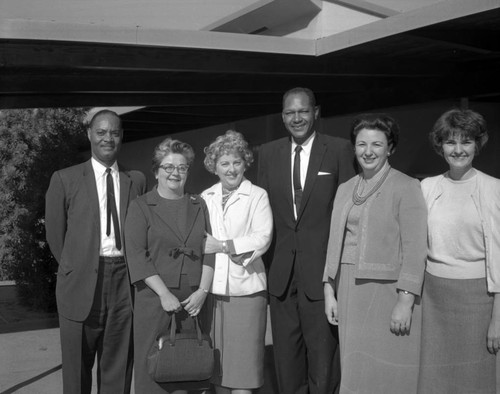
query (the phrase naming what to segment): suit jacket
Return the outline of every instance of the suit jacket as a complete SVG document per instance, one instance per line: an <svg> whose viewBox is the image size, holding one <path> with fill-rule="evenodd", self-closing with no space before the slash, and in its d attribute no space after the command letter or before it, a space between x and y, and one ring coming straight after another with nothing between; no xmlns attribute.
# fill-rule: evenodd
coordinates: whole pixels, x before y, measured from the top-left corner
<svg viewBox="0 0 500 394"><path fill-rule="evenodd" d="M292 195L291 168L291 142L289 137L284 138L264 144L259 152L258 184L268 192L273 214L275 231L268 280L268 289L271 294L278 297L284 294L295 264L305 292L310 299L317 300L323 299L322 277L325 264L331 212L336 191L339 184L351 178L355 173L354 167L353 148L347 140L316 133L311 152L307 175L303 191L301 206L295 221Z"/></svg>
<svg viewBox="0 0 500 394"><path fill-rule="evenodd" d="M202 263L213 267L214 255L203 255L205 233L210 231L210 221L207 206L201 197L194 195L189 196L186 223L186 234L182 234L170 218L171 216L163 203L163 199L155 189L134 201L130 207L125 227L125 235L128 264L132 283L136 283L154 275L159 275L167 287L179 288L183 264L191 286L199 286L202 272Z"/></svg>
<svg viewBox="0 0 500 394"><path fill-rule="evenodd" d="M46 237L51 250L59 265L56 288L56 297L59 313L69 320L84 321L89 314L93 301L97 281L100 249L100 216L96 183L91 161L90 161L55 172L52 176L46 196L46 208L45 217ZM120 198L120 228L123 238L123 228L128 208L129 202L146 191L146 179L142 172L125 170L119 164Z"/></svg>

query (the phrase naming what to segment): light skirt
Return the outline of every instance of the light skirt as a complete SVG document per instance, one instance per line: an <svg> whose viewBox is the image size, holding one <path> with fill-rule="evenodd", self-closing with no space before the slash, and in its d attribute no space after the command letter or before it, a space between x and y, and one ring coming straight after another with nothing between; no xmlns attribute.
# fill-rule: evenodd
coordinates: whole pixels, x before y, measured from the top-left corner
<svg viewBox="0 0 500 394"><path fill-rule="evenodd" d="M493 296L487 292L486 278L476 279L449 279L437 277L426 272L422 299L423 313L421 367L419 383L419 393L426 394L495 393L497 381L497 356L490 354L487 349L487 333L491 317L493 302Z"/></svg>
<svg viewBox="0 0 500 394"><path fill-rule="evenodd" d="M409 335L397 336L390 331L391 314L397 300L396 281L367 280L359 280L354 277L355 265L349 264L341 264L341 270L338 291L339 336L341 363L341 394L407 394L416 393L418 377L421 316L420 299L417 297L412 317L411 331Z"/></svg>

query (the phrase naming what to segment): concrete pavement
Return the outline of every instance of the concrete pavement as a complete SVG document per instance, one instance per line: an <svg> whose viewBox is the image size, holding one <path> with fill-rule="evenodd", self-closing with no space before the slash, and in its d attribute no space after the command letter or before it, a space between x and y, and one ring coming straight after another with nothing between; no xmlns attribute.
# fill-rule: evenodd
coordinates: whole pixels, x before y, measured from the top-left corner
<svg viewBox="0 0 500 394"><path fill-rule="evenodd" d="M24 331L0 334L0 394L16 393L35 394L62 394L62 377L60 369L61 361L59 334L58 328L29 331Z"/></svg>
<svg viewBox="0 0 500 394"><path fill-rule="evenodd" d="M62 377L60 369L61 361L59 333L57 315L30 310L18 301L15 287L13 282L0 282L0 394L21 393L32 394L62 394Z"/></svg>
<svg viewBox="0 0 500 394"><path fill-rule="evenodd" d="M17 302L14 285L10 283L0 282L0 394L18 393L23 394L62 394L61 354L60 349L59 329L57 327L57 317L53 314L47 314L31 311ZM277 392L273 365L270 326L268 326L266 337L265 385L256 394L273 394ZM92 392L97 393L95 385ZM135 394L133 389L131 394Z"/></svg>

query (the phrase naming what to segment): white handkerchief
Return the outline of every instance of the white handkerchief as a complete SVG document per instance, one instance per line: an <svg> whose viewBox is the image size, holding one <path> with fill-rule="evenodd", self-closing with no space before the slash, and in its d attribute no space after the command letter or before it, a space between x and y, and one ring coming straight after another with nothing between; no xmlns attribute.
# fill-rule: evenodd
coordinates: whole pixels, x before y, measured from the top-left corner
<svg viewBox="0 0 500 394"><path fill-rule="evenodd" d="M318 176L330 175L332 174L328 172L324 172L320 171L318 172Z"/></svg>

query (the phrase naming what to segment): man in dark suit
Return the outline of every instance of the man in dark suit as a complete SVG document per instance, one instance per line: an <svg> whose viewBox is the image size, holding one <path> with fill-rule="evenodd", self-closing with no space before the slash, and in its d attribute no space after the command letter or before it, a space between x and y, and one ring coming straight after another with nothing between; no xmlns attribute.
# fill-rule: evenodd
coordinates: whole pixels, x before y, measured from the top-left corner
<svg viewBox="0 0 500 394"><path fill-rule="evenodd" d="M340 381L337 329L328 323L324 314L324 299L322 278L325 262L331 212L337 186L355 175L353 149L347 140L324 135L315 131L314 125L319 113L313 92L305 88L295 88L284 93L282 119L291 136L264 144L259 151L259 184L268 191L274 218L275 235L268 278L274 353L279 389L282 394L305 393L333 394Z"/></svg>
<svg viewBox="0 0 500 394"><path fill-rule="evenodd" d="M91 120L88 129L88 136L91 146L92 158L87 162L55 172L52 177L46 196L46 236L51 250L59 265L57 276L56 295L59 317L62 353L64 394L90 393L92 385L92 370L96 354L98 359L97 383L99 392L113 394L130 392L133 361L132 338L132 303L130 283L124 255L123 235L122 231L129 202L146 191L146 179L142 172L124 170L116 161L121 145L123 134L121 120L117 114L107 109L96 113Z"/></svg>

